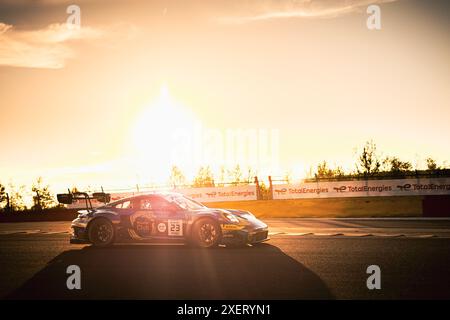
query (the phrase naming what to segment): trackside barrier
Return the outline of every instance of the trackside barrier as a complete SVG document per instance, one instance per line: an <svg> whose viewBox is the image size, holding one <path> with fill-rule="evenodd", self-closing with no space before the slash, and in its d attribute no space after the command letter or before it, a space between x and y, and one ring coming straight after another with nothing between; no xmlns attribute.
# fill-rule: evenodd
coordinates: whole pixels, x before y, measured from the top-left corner
<svg viewBox="0 0 450 320"><path fill-rule="evenodd" d="M370 180L356 181L311 182L295 184L281 184L272 186L272 199L295 199L318 198L332 198L355 197L388 196L420 196L443 195L450 195L450 178L419 178L417 179Z"/></svg>

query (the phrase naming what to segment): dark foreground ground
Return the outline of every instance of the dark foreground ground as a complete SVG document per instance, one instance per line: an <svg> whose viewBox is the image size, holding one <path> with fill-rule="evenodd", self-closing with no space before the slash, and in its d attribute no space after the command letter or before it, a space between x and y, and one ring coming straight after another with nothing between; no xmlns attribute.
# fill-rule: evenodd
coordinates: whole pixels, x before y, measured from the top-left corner
<svg viewBox="0 0 450 320"><path fill-rule="evenodd" d="M450 220L296 219L272 219L267 221L271 228L272 240L258 247L204 250L177 245L119 245L104 249L97 249L87 246L68 244L68 223L62 222L0 224L0 296L7 299L22 298L42 299L55 298L71 299L75 298L152 299L315 299L319 298L358 299L381 299L450 298ZM368 290L366 286L366 270L369 265L378 265L381 269L381 290ZM66 286L66 268L74 264L81 268L81 290L68 290Z"/></svg>

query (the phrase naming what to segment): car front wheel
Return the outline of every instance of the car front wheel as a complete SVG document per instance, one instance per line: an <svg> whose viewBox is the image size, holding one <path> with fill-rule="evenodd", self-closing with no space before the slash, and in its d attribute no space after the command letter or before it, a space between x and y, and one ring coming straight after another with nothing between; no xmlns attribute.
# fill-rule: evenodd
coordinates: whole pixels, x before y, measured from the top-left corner
<svg viewBox="0 0 450 320"><path fill-rule="evenodd" d="M219 225L212 219L206 218L204 219L200 219L194 226L192 237L193 244L199 247L206 248L216 247L219 244L221 236L221 231Z"/></svg>
<svg viewBox="0 0 450 320"><path fill-rule="evenodd" d="M91 243L95 246L100 247L105 247L111 245L114 241L115 234L114 232L114 228L111 222L103 218L93 220L89 228L89 239Z"/></svg>

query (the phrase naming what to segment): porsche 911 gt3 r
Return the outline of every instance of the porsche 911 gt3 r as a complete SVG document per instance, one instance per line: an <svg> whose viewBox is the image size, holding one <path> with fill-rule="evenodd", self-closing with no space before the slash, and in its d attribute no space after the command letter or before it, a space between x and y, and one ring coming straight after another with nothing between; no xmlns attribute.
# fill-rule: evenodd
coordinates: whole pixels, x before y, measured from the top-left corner
<svg viewBox="0 0 450 320"><path fill-rule="evenodd" d="M186 242L201 247L209 248L222 244L228 245L239 244L255 244L268 240L268 226L249 212L240 210L208 208L202 204L179 193L166 193L158 192L125 198L115 201L94 209L88 206L89 196L85 193L87 210L79 211L78 217L72 221L72 230L71 243L88 243L102 247L121 242L145 242L161 240L170 240ZM58 195L58 200L63 203L71 203L74 198L73 194Z"/></svg>

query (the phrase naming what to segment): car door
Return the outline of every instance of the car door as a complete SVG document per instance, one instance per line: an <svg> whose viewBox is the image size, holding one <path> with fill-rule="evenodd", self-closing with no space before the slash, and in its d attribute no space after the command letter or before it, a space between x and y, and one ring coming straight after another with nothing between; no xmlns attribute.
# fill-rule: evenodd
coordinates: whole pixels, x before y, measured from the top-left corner
<svg viewBox="0 0 450 320"><path fill-rule="evenodd" d="M142 240L147 239L152 237L154 232L154 213L150 202L148 198L144 197L139 197L133 201L133 210L129 217L129 233L132 238L136 240Z"/></svg>
<svg viewBox="0 0 450 320"><path fill-rule="evenodd" d="M180 239L185 237L186 227L186 212L181 208L174 203L170 202L163 198L158 196L151 197L151 202L152 210L154 214L154 223L155 227L154 231L154 235L159 238Z"/></svg>

